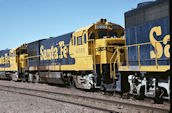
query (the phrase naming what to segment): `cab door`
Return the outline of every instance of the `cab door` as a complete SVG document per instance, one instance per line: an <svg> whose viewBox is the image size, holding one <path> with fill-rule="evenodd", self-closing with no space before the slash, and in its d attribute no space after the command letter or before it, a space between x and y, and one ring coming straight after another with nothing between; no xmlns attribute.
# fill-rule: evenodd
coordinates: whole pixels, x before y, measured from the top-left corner
<svg viewBox="0 0 172 113"><path fill-rule="evenodd" d="M19 58L19 71L20 73L24 73L25 69L27 65L27 59L28 55L26 54L21 54Z"/></svg>
<svg viewBox="0 0 172 113"><path fill-rule="evenodd" d="M17 49L17 58L16 56L17 60L18 68L19 73L24 73L25 69L26 68L28 63L27 64L27 59L28 55L27 52L27 48L23 46Z"/></svg>

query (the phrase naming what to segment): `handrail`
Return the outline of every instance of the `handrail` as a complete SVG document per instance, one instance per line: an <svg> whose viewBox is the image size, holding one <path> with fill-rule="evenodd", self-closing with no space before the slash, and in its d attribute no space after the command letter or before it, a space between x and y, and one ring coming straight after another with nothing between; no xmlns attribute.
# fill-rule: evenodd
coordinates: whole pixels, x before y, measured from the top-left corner
<svg viewBox="0 0 172 113"><path fill-rule="evenodd" d="M93 64L94 68L93 66L94 70L94 74L98 73L96 71L96 54L95 41L94 39L89 39L88 42L92 42L91 43L92 48L91 46L91 52L93 60Z"/></svg>
<svg viewBox="0 0 172 113"><path fill-rule="evenodd" d="M112 56L110 60L110 77L116 79L116 65L115 67L116 63L119 68L120 64L120 53L119 49L116 49ZM114 67L113 72L112 74L112 59L113 59L115 55L116 55L115 59L113 63Z"/></svg>
<svg viewBox="0 0 172 113"><path fill-rule="evenodd" d="M126 63L127 67L129 67L128 54L128 48L127 46L126 53Z"/></svg>
<svg viewBox="0 0 172 113"><path fill-rule="evenodd" d="M113 78L117 79L116 78L116 71L115 68L116 69L115 65L117 61L118 57L116 57L114 63L114 68Z"/></svg>
<svg viewBox="0 0 172 113"><path fill-rule="evenodd" d="M140 50L141 46L152 44L151 42L146 42L148 43L143 43L130 45L122 46L114 47L115 51L111 57L110 60L110 77L112 78L116 78L115 65L116 63L119 68L121 66L120 62L121 64L120 59L121 61L120 57L120 53L121 55L120 50L122 49L126 50L125 52L126 56L125 54L126 64L126 66L129 68L128 52L128 51L130 47L135 47L137 48L137 52L138 56L137 60L136 60L138 63L139 68L141 68L141 58L140 54L141 56L141 52ZM153 42L155 45L154 49L155 53L155 65L158 70L158 56L157 43L160 42L165 42L162 40L160 41ZM112 63L114 63L113 66L114 64L114 70L112 73ZM116 54L116 59L115 57L114 62L112 62L112 61L115 56ZM114 46L107 46L109 47L113 47Z"/></svg>
<svg viewBox="0 0 172 113"><path fill-rule="evenodd" d="M157 55L157 43L155 43L155 60L156 68L158 68Z"/></svg>
<svg viewBox="0 0 172 113"><path fill-rule="evenodd" d="M94 72L96 75L96 52L95 45L95 41L93 39L93 44L94 56L93 54L94 60L93 58L94 66Z"/></svg>
<svg viewBox="0 0 172 113"><path fill-rule="evenodd" d="M110 77L112 78L113 77L112 74L112 60L117 52L117 50L115 50L115 51L110 59ZM116 58L117 58L117 57L116 56ZM115 71L115 70L114 69L114 71Z"/></svg>
<svg viewBox="0 0 172 113"><path fill-rule="evenodd" d="M118 47L119 49L123 48L136 46L140 45L144 45L153 44L151 42L147 42L145 43L135 44L123 46ZM154 42L155 43L159 42L163 42L163 40ZM111 46L107 46L110 47L115 47L113 46L109 45ZM171 40L166 40L169 41Z"/></svg>
<svg viewBox="0 0 172 113"><path fill-rule="evenodd" d="M140 45L138 45L138 61L139 67L141 67L140 58Z"/></svg>
<svg viewBox="0 0 172 113"><path fill-rule="evenodd" d="M140 50L141 46L152 44L151 42L147 42L147 43L136 44L123 46L117 47L117 49L122 50L120 49L125 49L126 51L126 57L125 55L126 59L125 57L126 61L126 65L129 69L128 51L128 48L132 47L136 47L137 48L137 52L138 56L137 60L136 60L138 63L139 68L141 68L141 58L140 54L141 56ZM155 55L155 65L158 70L159 65L158 64L158 49L157 51L158 47L157 49L157 43L160 42L165 42L163 40L159 41L153 42L155 45L154 49ZM114 62L118 64L119 67L120 65L119 66L120 60L120 58L119 60L120 56L120 52L117 52L118 62ZM112 56L113 58L115 53L116 55L116 50Z"/></svg>

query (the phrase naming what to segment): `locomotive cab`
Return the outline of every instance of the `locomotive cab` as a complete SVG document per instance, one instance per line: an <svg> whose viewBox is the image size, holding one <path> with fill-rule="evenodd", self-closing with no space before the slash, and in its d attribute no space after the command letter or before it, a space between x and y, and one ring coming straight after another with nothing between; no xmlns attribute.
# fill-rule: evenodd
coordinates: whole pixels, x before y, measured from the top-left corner
<svg viewBox="0 0 172 113"><path fill-rule="evenodd" d="M18 63L18 69L19 67L18 71L19 69L19 73L24 73L24 69L26 68L27 64L27 58L26 57L28 56L27 51L27 46L28 45L24 44L18 48L17 49L16 51Z"/></svg>
<svg viewBox="0 0 172 113"><path fill-rule="evenodd" d="M15 54L14 56L16 60L16 64L18 68L16 72L15 73L11 75L12 80L17 81L22 79L23 78L25 77L23 76L26 68L27 66L27 55L28 57L27 50L27 46L28 45L24 44L23 45L19 47L14 50Z"/></svg>
<svg viewBox="0 0 172 113"><path fill-rule="evenodd" d="M106 19L102 19L91 25L77 30L72 34L72 38L70 42L70 55L75 58L76 62L75 66L74 66L80 75L86 75L92 73L95 84L94 83L93 87L107 87L104 89L109 90L114 90L114 79L118 77L112 75L113 69L111 71L111 68L118 63L115 60L117 56L112 54L117 50L117 48L125 45L125 38L123 38L124 33L124 29L119 25L110 22L106 22ZM119 51L121 52L120 60L122 63L124 56L125 51ZM110 83L110 89L109 87L108 89L109 85ZM112 67L109 65L112 64Z"/></svg>
<svg viewBox="0 0 172 113"><path fill-rule="evenodd" d="M119 57L120 61L119 64L121 64L124 58L125 53L124 50L120 51L117 51L119 47L124 46L125 46L125 40L123 37L124 33L124 29L119 25L112 23L108 22L107 23L105 19L102 19L96 23L95 28L96 32L95 47L96 51L94 52L96 53L95 60L96 65L94 68L94 70L96 70L95 74L97 75L97 86L99 86L100 85L102 89L108 91L112 91L117 90L117 84L116 84L118 80L122 78L120 77L116 74L118 69L117 68L117 57ZM117 54L113 54L119 52L122 54L120 55L122 56L117 56Z"/></svg>

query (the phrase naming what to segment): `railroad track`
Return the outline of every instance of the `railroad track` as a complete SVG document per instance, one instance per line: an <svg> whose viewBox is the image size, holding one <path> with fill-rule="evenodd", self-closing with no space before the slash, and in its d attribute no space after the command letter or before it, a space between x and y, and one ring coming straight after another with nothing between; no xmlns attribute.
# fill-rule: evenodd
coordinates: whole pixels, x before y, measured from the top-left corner
<svg viewBox="0 0 172 113"><path fill-rule="evenodd" d="M73 94L69 94L57 92L55 92L44 90L31 89L27 88L16 87L12 86L0 85L0 91L5 91L13 93L16 93L24 95L37 97L40 98L49 99L49 100L61 102L75 105L89 108L98 110L103 111L110 113L124 113L122 112L129 113L133 112L140 113L167 113L170 111L166 109L149 106L135 104L124 102L117 101L105 99L100 98L96 98L92 97L84 96Z"/></svg>

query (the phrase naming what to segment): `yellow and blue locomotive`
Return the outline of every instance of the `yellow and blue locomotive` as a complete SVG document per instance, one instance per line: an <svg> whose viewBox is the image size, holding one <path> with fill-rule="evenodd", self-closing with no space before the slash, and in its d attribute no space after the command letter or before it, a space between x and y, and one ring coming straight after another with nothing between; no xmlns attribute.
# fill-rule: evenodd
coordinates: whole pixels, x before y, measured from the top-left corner
<svg viewBox="0 0 172 113"><path fill-rule="evenodd" d="M23 45L17 48L12 49L8 49L0 51L0 78L11 79L17 81L18 79L19 78L23 76L25 68L26 68L27 64L27 48L26 44L23 44Z"/></svg>
<svg viewBox="0 0 172 113"><path fill-rule="evenodd" d="M169 0L159 0L152 2L145 2L138 4L137 8L132 10L125 13L125 18L126 46L118 49L126 49L126 56L123 64L119 64L118 67L119 70L122 75L128 77L129 89L129 93L140 99L144 99L145 96L155 98L155 102L162 103L163 98L170 99L170 37L169 33L170 28L169 23L170 22L169 15Z"/></svg>
<svg viewBox="0 0 172 113"><path fill-rule="evenodd" d="M25 73L23 77L24 78L29 81L35 82L58 83L70 85L74 85L78 88L86 89L97 88L103 88L106 90L115 91L115 86L114 77L110 73L110 61L115 61L115 56L112 60L111 57L116 47L123 46L125 45L125 40L123 37L124 33L124 29L119 25L106 21L106 19L102 19L95 24L78 29L74 32L66 34L56 37L51 37L47 39L40 40L33 42L27 44L27 51L28 55L27 60L28 63L25 69ZM121 62L123 61L124 55L124 51L121 51Z"/></svg>

